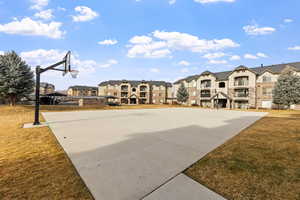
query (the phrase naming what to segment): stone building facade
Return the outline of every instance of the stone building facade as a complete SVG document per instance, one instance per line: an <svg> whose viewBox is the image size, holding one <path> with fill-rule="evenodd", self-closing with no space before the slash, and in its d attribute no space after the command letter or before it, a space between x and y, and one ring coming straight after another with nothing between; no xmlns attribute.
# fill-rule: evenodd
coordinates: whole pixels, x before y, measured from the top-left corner
<svg viewBox="0 0 300 200"><path fill-rule="evenodd" d="M80 97L89 96L98 96L98 89L97 87L87 86L72 86L68 88L67 93L68 96Z"/></svg>
<svg viewBox="0 0 300 200"><path fill-rule="evenodd" d="M55 86L52 84L44 82L41 82L40 85L40 93L41 95L45 95L50 93L54 93L55 91Z"/></svg>
<svg viewBox="0 0 300 200"><path fill-rule="evenodd" d="M252 68L249 68L245 66L240 66L231 71L221 72L215 73L206 71L198 75L190 76L173 83L174 95L176 98L176 93L180 85L183 84L187 89L189 93L189 97L188 104L191 105L196 104L205 107L209 107L213 108L217 107L226 108L270 108L274 107L273 102L273 90L278 78L280 74L290 71L300 75L300 62L291 63L268 66L264 66ZM300 107L299 105L294 105L295 108Z"/></svg>
<svg viewBox="0 0 300 200"><path fill-rule="evenodd" d="M161 104L168 103L169 99L172 95L172 84L167 82L161 81L143 81L121 80L109 80L111 81L106 81L99 84L98 92L99 96L111 96L115 98L115 101L121 104L132 104L130 105L139 104Z"/></svg>

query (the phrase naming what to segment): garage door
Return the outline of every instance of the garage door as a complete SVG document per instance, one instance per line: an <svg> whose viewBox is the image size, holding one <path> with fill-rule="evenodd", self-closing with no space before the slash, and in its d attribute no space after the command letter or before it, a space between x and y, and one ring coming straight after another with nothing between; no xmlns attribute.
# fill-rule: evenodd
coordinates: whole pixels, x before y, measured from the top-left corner
<svg viewBox="0 0 300 200"><path fill-rule="evenodd" d="M272 101L262 101L262 108L272 108Z"/></svg>

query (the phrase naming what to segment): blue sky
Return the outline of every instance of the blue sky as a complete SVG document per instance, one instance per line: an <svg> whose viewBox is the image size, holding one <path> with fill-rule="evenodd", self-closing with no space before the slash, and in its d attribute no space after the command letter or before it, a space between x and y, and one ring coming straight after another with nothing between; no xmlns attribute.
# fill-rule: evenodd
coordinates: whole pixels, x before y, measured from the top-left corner
<svg viewBox="0 0 300 200"><path fill-rule="evenodd" d="M43 81L54 83L58 89L65 89L69 86L77 84L96 85L105 80L118 79L133 79L174 81L180 78L199 73L205 70L216 71L230 70L241 64L251 67L258 66L262 63L266 65L300 61L300 15L299 11L300 1L296 0L191 0L112 0L108 1L86 0L21 0L17 2L8 0L0 0L0 53L11 50L15 50L33 67L37 65L45 66L60 60L67 50L71 50L73 54L73 67L80 70L80 77L75 80L68 77L63 77L56 72L43 74Z"/></svg>

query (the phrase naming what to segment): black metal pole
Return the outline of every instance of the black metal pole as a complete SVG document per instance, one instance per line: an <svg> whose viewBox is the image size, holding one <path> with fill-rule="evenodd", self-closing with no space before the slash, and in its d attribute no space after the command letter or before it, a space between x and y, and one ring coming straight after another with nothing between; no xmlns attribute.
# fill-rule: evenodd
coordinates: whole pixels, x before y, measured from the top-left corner
<svg viewBox="0 0 300 200"><path fill-rule="evenodd" d="M37 66L36 69L36 82L35 99L35 119L33 125L40 125L39 117L40 101L40 66Z"/></svg>

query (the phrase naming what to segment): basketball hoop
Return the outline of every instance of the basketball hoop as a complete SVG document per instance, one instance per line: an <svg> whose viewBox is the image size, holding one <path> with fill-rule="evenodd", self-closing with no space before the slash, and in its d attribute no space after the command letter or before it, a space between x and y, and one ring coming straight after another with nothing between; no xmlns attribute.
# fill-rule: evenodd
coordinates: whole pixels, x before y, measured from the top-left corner
<svg viewBox="0 0 300 200"><path fill-rule="evenodd" d="M68 51L64 59L65 63L64 64L65 70L66 72L70 72L71 70L71 51Z"/></svg>
<svg viewBox="0 0 300 200"><path fill-rule="evenodd" d="M71 70L70 73L73 79L76 79L78 77L79 73L79 71L77 70Z"/></svg>

